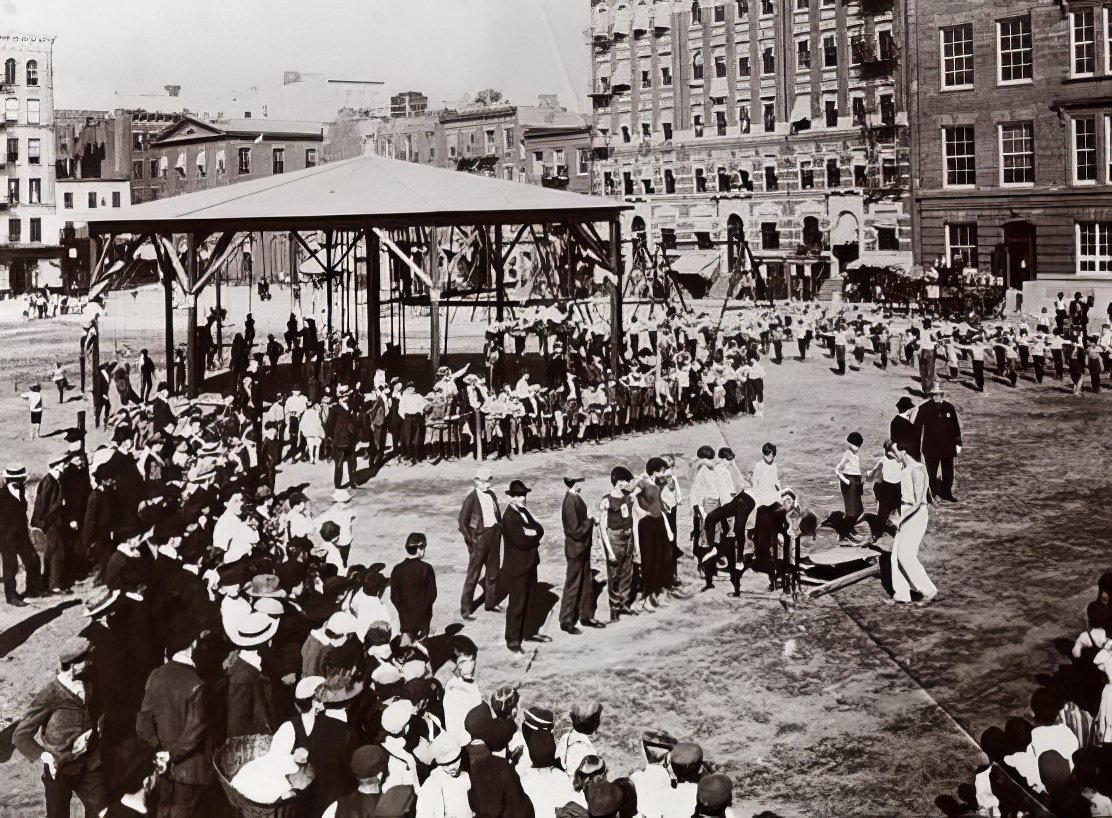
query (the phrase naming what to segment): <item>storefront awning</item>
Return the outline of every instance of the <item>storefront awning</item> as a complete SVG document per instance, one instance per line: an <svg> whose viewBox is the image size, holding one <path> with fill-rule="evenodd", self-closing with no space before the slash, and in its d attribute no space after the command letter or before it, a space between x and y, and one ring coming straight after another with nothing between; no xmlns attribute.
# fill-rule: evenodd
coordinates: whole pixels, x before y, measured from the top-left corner
<svg viewBox="0 0 1112 818"><path fill-rule="evenodd" d="M709 279L720 273L722 251L716 250L709 251L686 251L674 256L670 256L673 271L679 274L696 274Z"/></svg>
<svg viewBox="0 0 1112 818"><path fill-rule="evenodd" d="M912 266L912 256L911 252L895 251L863 251L859 258L846 265L847 270L870 268L889 269L896 269L906 274L910 273Z"/></svg>
<svg viewBox="0 0 1112 818"><path fill-rule="evenodd" d="M805 120L809 121L812 117L811 106L811 98L809 94L798 94L794 101L789 122L793 124Z"/></svg>

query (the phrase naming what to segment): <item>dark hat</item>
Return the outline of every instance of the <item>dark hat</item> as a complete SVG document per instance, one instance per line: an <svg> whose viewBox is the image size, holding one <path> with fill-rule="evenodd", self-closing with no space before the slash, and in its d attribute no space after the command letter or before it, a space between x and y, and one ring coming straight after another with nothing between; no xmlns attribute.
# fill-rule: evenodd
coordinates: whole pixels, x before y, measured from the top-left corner
<svg viewBox="0 0 1112 818"><path fill-rule="evenodd" d="M851 445L860 446L863 444L863 437L860 433L855 431L850 433L847 438L847 442Z"/></svg>
<svg viewBox="0 0 1112 818"><path fill-rule="evenodd" d="M85 430L74 428L70 428L66 430L64 437L65 442L70 443L78 442L85 439L86 435Z"/></svg>
<svg viewBox="0 0 1112 818"><path fill-rule="evenodd" d="M643 733L642 738L642 744L648 747L656 748L670 751L677 745L677 741L672 735L665 731L659 730L648 730Z"/></svg>
<svg viewBox="0 0 1112 818"><path fill-rule="evenodd" d="M523 718L523 726L528 726L534 730L547 731L551 731L554 727L554 715L552 711L543 707L532 706L525 710Z"/></svg>
<svg viewBox="0 0 1112 818"><path fill-rule="evenodd" d="M333 521L329 520L323 523L320 529L320 535L322 539L328 542L335 541L340 536L341 530L338 524Z"/></svg>
<svg viewBox="0 0 1112 818"><path fill-rule="evenodd" d="M357 778L368 778L383 773L387 768L389 756L383 748L377 745L364 745L355 750L351 759L351 772Z"/></svg>
<svg viewBox="0 0 1112 818"><path fill-rule="evenodd" d="M486 733L482 740L494 754L506 749L513 738L517 730L515 723L508 719L492 719L487 726Z"/></svg>
<svg viewBox="0 0 1112 818"><path fill-rule="evenodd" d="M516 479L510 482L507 492L507 495L513 497L525 497L531 490L523 481Z"/></svg>
<svg viewBox="0 0 1112 818"><path fill-rule="evenodd" d="M600 781L589 784L586 790L586 799L588 807L588 815L594 818L615 815L621 807L623 802L623 795L620 788L610 782Z"/></svg>
<svg viewBox="0 0 1112 818"><path fill-rule="evenodd" d="M734 784L724 772L712 772L712 774L699 779L698 787L695 791L695 799L699 806L709 809L721 809L732 804L734 797Z"/></svg>
<svg viewBox="0 0 1112 818"><path fill-rule="evenodd" d="M713 773L703 777L698 783L696 797L698 806L711 810L719 810L732 804L732 781L728 776L722 773Z"/></svg>
<svg viewBox="0 0 1112 818"><path fill-rule="evenodd" d="M584 481L584 477L573 477L565 476L563 480L566 486L570 488L576 484Z"/></svg>
<svg viewBox="0 0 1112 818"><path fill-rule="evenodd" d="M218 586L242 585L250 580L250 567L246 561L242 560L222 565L217 569L218 579Z"/></svg>
<svg viewBox="0 0 1112 818"><path fill-rule="evenodd" d="M896 407L898 412L904 412L914 407L914 402L909 396L902 396L897 402Z"/></svg>
<svg viewBox="0 0 1112 818"><path fill-rule="evenodd" d="M631 481L635 478L630 470L623 466L617 466L612 469L610 477L612 484L616 484L622 481Z"/></svg>
<svg viewBox="0 0 1112 818"><path fill-rule="evenodd" d="M374 814L376 818L408 818L411 814L417 800L417 796L413 787L408 785L399 785L390 788L383 794L376 807Z"/></svg>
<svg viewBox="0 0 1112 818"><path fill-rule="evenodd" d="M464 724L465 731L475 740L482 740L487 731L487 724L494 719L489 708L485 703L480 703L472 708L465 717Z"/></svg>

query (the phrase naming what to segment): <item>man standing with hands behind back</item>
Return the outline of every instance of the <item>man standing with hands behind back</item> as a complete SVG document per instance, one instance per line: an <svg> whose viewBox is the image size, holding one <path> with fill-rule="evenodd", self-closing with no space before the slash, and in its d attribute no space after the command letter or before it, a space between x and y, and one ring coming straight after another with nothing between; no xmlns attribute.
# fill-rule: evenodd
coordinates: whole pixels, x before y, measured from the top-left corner
<svg viewBox="0 0 1112 818"><path fill-rule="evenodd" d="M944 392L937 385L930 391L930 400L919 406L914 423L922 434L922 453L928 476L931 493L936 497L952 502L958 502L953 495L954 459L961 453L962 445L960 425L955 407L949 402L944 400Z"/></svg>
<svg viewBox="0 0 1112 818"><path fill-rule="evenodd" d="M510 484L507 493L511 501L502 521L506 545L505 559L500 576L504 587L508 593L505 635L507 646L512 653L523 653L521 644L525 636L526 618L537 581L539 558L538 549L544 534L543 527L526 507L526 498L530 490L523 481L514 479ZM528 637L530 641L549 642L552 638L539 634Z"/></svg>
<svg viewBox="0 0 1112 818"><path fill-rule="evenodd" d="M605 627L594 619L595 613L590 555L595 522L589 514L587 506L580 494L579 484L584 480L580 477L565 477L564 482L568 488L562 504L562 521L565 539L565 553L567 568L565 583L561 599L560 624L563 631L576 635L583 633L576 625L580 622L587 627Z"/></svg>
<svg viewBox="0 0 1112 818"><path fill-rule="evenodd" d="M473 490L466 495L458 519L458 526L468 548L469 558L461 598L461 616L468 621L474 620L474 592L485 565L484 592L485 609L489 611L499 612L497 591L502 533L502 519L495 493L491 489L492 472L488 466L480 466L475 474Z"/></svg>

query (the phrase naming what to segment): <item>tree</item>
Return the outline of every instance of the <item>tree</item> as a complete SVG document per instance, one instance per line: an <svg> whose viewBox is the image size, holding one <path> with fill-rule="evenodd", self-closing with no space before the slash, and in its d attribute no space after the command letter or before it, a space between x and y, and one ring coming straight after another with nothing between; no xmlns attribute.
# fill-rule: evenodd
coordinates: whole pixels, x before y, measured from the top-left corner
<svg viewBox="0 0 1112 818"><path fill-rule="evenodd" d="M479 91L474 98L474 104L489 107L503 101L504 97L502 92L493 88L490 88Z"/></svg>

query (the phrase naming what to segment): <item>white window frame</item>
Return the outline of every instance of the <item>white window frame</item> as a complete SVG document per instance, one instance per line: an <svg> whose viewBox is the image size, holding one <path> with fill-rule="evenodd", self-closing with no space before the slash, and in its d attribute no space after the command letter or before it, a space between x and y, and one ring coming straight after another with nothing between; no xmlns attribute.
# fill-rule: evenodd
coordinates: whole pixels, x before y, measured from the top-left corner
<svg viewBox="0 0 1112 818"><path fill-rule="evenodd" d="M1112 8L1105 6L1103 10L1105 20L1104 24L1105 36L1105 72L1112 75Z"/></svg>
<svg viewBox="0 0 1112 818"><path fill-rule="evenodd" d="M998 86L1009 86L1029 84L1033 83L1034 52L1033 25L1030 13L996 20L996 77ZM1016 79L1005 80L1002 75L1003 65L1003 32L1002 25L1012 23L1020 20L1026 20L1028 27L1028 35L1031 39L1031 47L1027 50L1030 56L1031 77ZM1009 53L1020 53L1025 49L1010 49Z"/></svg>
<svg viewBox="0 0 1112 818"><path fill-rule="evenodd" d="M1075 274L1079 276L1102 276L1112 273L1112 222L1104 221L1077 221L1075 225ZM1082 271L1081 237L1082 227L1090 224L1094 225L1095 231L1094 241L1096 248L1096 252L1092 257L1093 263L1098 269L1086 271ZM1102 232L1104 233L1105 245L1109 250L1106 254L1100 253ZM1106 267L1105 271L1099 269L1102 264ZM1101 225L1106 226L1102 230Z"/></svg>
<svg viewBox="0 0 1112 818"><path fill-rule="evenodd" d="M1070 49L1069 56L1070 76L1074 78L1094 77L1098 60L1096 52L1097 35L1097 23L1095 7L1074 9L1070 13L1069 25L1070 37ZM1077 30L1077 17L1089 13L1092 17L1093 40L1087 41L1092 51L1093 70L1085 72L1076 72L1077 60L1077 50L1084 42L1076 40Z"/></svg>
<svg viewBox="0 0 1112 818"><path fill-rule="evenodd" d="M1097 143L1098 133L1095 116L1081 116L1071 118L1070 127L1070 147L1072 178L1071 183L1076 186L1089 186L1097 184L1100 176L1100 164L1099 147ZM1094 144L1093 148L1096 179L1078 179L1078 139L1077 123L1084 120L1093 122L1093 134Z"/></svg>
<svg viewBox="0 0 1112 818"><path fill-rule="evenodd" d="M1112 185L1112 113L1106 113L1103 118L1104 125L1105 173L1105 182Z"/></svg>
<svg viewBox="0 0 1112 818"><path fill-rule="evenodd" d="M810 73L813 60L813 55L810 49L810 36L800 37L795 40L796 54L796 73ZM800 64L800 56L804 53L800 49L801 44L806 46L805 54L807 55L808 65L804 66Z"/></svg>
<svg viewBox="0 0 1112 818"><path fill-rule="evenodd" d="M1021 120L999 124L997 128L998 141L997 139L999 174L999 183L1001 187L1016 188L1030 187L1034 186L1035 165L1034 122ZM1005 168L1003 135L1005 128L1020 127L1027 127L1030 131L1031 181L1021 182L1005 182Z"/></svg>
<svg viewBox="0 0 1112 818"><path fill-rule="evenodd" d="M838 66L840 59L836 34L834 35L824 35L821 40L822 58L822 66L823 70L835 70ZM835 61L833 65L828 65L826 61L826 39L834 39L834 57Z"/></svg>
<svg viewBox="0 0 1112 818"><path fill-rule="evenodd" d="M957 222L944 222L944 234L946 251L945 258L948 265L954 256L954 246L951 241L951 227L967 227L971 226L975 229L974 243L971 245L959 245L962 247L972 247L979 265L979 231L977 222L961 221Z"/></svg>
<svg viewBox="0 0 1112 818"><path fill-rule="evenodd" d="M974 125L955 124L949 126L945 126L941 129L942 149L943 160L942 165L942 179L943 187L949 189L972 189L976 187L976 130ZM949 162L951 158L948 153L947 146L947 128L969 128L974 130L973 147L973 172L974 180L971 184L966 182L958 183L950 183L949 178Z"/></svg>
<svg viewBox="0 0 1112 818"><path fill-rule="evenodd" d="M41 99L28 99L26 106L26 123L30 125L36 125L41 124Z"/></svg>
<svg viewBox="0 0 1112 818"><path fill-rule="evenodd" d="M975 40L972 35L973 23L969 22L963 22L948 26L939 27L940 90L947 92L972 90L975 86L976 76L975 55ZM970 31L969 42L974 49L974 53L969 55L963 55L960 59L968 58L973 59L973 82L950 85L947 84L947 71L946 67L947 59L955 60L959 57L947 57L945 53L945 36L947 31L954 31L968 27Z"/></svg>
<svg viewBox="0 0 1112 818"><path fill-rule="evenodd" d="M589 160L589 155L587 150L582 148L576 148L576 160L577 176L585 176L589 174L590 167Z"/></svg>

